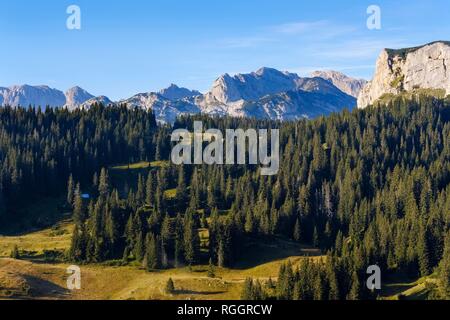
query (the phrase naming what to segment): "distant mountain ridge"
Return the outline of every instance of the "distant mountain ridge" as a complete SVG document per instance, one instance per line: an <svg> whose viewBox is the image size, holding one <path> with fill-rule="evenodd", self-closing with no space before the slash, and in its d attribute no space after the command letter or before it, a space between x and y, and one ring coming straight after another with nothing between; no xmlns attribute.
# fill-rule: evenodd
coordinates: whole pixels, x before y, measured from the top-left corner
<svg viewBox="0 0 450 320"><path fill-rule="evenodd" d="M95 98L95 97L83 89L77 86L69 89L64 94L61 90L54 89L44 85L39 86L23 85L18 85L7 88L0 88L0 105L7 105L15 107L20 106L39 106L44 107L48 106L53 107L66 107L70 109L74 109L79 107L89 100Z"/></svg>
<svg viewBox="0 0 450 320"><path fill-rule="evenodd" d="M70 88L65 94L57 89L52 89L46 86L18 86L7 88L0 88L0 105L25 106L32 105L37 106L66 107L71 110L78 108L88 108L95 103L101 103L105 105L116 104L125 104L131 107L140 108L153 111L158 121L168 123L174 122L176 118L182 115L203 113L218 116L229 116L263 118L281 120L290 120L304 118L311 118L339 111L345 108L352 108L356 106L356 99L339 89L331 80L320 77L302 78L296 74L287 72L282 72L272 68L263 68L248 74L239 74L232 76L226 73L215 80L210 91L204 94L198 91L179 87L174 84L158 92L139 93L129 98L114 102L104 96L96 97L80 87Z"/></svg>
<svg viewBox="0 0 450 320"><path fill-rule="evenodd" d="M268 72L266 71L232 77L222 77L215 81L215 85L211 91L205 95L196 98L192 103L199 106L203 113L211 115L229 115L239 117L251 117L278 120L293 120L303 118L311 118L339 111L346 107L351 108L355 106L356 99L342 92L330 82L321 78L301 78L294 74L284 73L272 69ZM250 87L254 86L255 80L264 82L256 91L247 91L248 87L241 85L247 82L251 83ZM275 85L262 75L269 75L269 79L277 78L283 80ZM223 86L224 79L228 85ZM266 88L265 92L260 88ZM240 86L244 90L239 90Z"/></svg>
<svg viewBox="0 0 450 320"><path fill-rule="evenodd" d="M174 84L158 92L150 92L137 94L129 98L115 102L104 96L96 97L79 87L71 88L65 93L47 86L13 86L8 88L0 87L0 106L34 106L67 107L68 109L87 108L96 103L107 105L121 103L131 107L152 110L159 122L172 123L178 116L198 113L220 116L252 117L268 119L287 120L303 118L311 118L354 107L364 108L387 94L396 95L405 92L414 92L419 89L429 89L441 91L445 94L450 94L450 41L437 41L421 46L411 48L383 50L377 61L374 78L368 82L362 79L355 79L336 71L314 71L309 78L302 78L296 74L265 67L251 73L234 75L224 74L215 80L210 90L203 94L198 91L179 87Z"/></svg>
<svg viewBox="0 0 450 320"><path fill-rule="evenodd" d="M39 86L22 85L20 86L16 85L8 88L0 88L0 101L2 101L2 105L19 106L37 105L44 106L48 105L53 106L63 106L66 102L66 98L63 92L43 85Z"/></svg>
<svg viewBox="0 0 450 320"><path fill-rule="evenodd" d="M311 74L312 77L317 77L325 79L331 82L338 88L342 91L351 96L357 98L359 94L368 81L363 79L355 79L350 77L340 72L329 70L327 71L316 71Z"/></svg>
<svg viewBox="0 0 450 320"><path fill-rule="evenodd" d="M202 94L198 91L194 90L190 90L186 88L181 88L174 84L171 84L168 88L162 89L159 93L162 97L166 98L166 99L174 101L189 97L201 95Z"/></svg>

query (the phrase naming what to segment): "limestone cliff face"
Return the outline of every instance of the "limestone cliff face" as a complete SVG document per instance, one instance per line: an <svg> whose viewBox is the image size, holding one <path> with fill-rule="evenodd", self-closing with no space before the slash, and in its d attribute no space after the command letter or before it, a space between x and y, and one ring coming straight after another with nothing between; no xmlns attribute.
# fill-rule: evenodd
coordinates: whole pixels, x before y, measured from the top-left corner
<svg viewBox="0 0 450 320"><path fill-rule="evenodd" d="M373 103L385 94L398 94L405 91L412 91L418 89L441 89L446 91L446 94L450 94L450 42L442 42L433 43L420 47L397 50L384 49L377 60L375 76L363 89L359 95L358 100L358 108L364 108Z"/></svg>

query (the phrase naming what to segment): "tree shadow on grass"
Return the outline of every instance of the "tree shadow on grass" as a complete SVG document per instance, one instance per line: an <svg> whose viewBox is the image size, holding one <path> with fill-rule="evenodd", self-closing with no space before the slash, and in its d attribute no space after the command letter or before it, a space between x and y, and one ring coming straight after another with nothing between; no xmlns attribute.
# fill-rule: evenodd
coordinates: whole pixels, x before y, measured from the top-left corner
<svg viewBox="0 0 450 320"><path fill-rule="evenodd" d="M36 277L28 275L24 275L24 278L30 287L29 294L29 298L32 299L48 298L49 299L62 299L66 298L70 294L69 290L58 285L52 282Z"/></svg>
<svg viewBox="0 0 450 320"><path fill-rule="evenodd" d="M180 290L176 290L172 293L175 295L201 295L210 296L224 294L228 291L198 291L192 290L178 289Z"/></svg>
<svg viewBox="0 0 450 320"><path fill-rule="evenodd" d="M234 269L241 270L251 269L260 265L272 262L283 260L292 257L304 256L307 257L316 257L322 255L321 251L312 247L300 244L296 242L281 238L275 238L269 241L258 239L253 239L243 248L238 260L233 267Z"/></svg>

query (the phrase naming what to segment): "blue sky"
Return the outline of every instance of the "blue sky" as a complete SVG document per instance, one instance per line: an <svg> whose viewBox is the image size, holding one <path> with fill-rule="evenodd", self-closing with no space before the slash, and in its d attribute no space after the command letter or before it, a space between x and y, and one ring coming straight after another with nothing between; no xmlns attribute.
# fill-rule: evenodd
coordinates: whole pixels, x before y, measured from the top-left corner
<svg viewBox="0 0 450 320"><path fill-rule="evenodd" d="M297 0L229 0L225 1L205 0L130 0L126 1L88 0L0 0L0 38L2 42L0 53L0 87L26 83L32 85L45 84L63 90L78 84L95 95L106 95L113 99L126 98L138 92L156 91L173 83L206 92L221 73L251 72L263 66L272 67L305 75L316 69L335 69L356 77L370 78L373 74L375 61L381 48L413 46L437 40L450 40L450 3L446 0L342 0L338 1L320 0L311 1ZM382 30L370 30L366 27L367 7L373 3L381 7ZM74 4L81 8L81 30L66 29L67 7Z"/></svg>

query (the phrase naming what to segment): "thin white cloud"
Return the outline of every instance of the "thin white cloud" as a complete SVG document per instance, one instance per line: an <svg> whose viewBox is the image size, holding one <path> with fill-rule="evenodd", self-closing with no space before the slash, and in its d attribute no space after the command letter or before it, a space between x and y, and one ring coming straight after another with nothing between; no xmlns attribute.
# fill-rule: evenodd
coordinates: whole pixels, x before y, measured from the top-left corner
<svg viewBox="0 0 450 320"><path fill-rule="evenodd" d="M301 34L314 30L325 28L328 24L328 22L324 20L319 20L321 21L306 22L300 21L302 22L296 22L283 24L276 26L271 27L270 29L275 33L279 33L291 35Z"/></svg>
<svg viewBox="0 0 450 320"><path fill-rule="evenodd" d="M267 44L292 40L293 41L302 38L313 40L314 42L328 40L332 38L349 35L357 30L356 28L351 26L334 24L326 20L320 20L316 21L299 21L264 27L256 31L252 35L227 38L222 39L215 43L217 44L222 48L255 48L263 46L267 46Z"/></svg>
<svg viewBox="0 0 450 320"><path fill-rule="evenodd" d="M251 36L247 37L240 37L223 39L219 42L221 42L221 46L225 48L250 48L276 41L275 39L267 37L254 36Z"/></svg>

